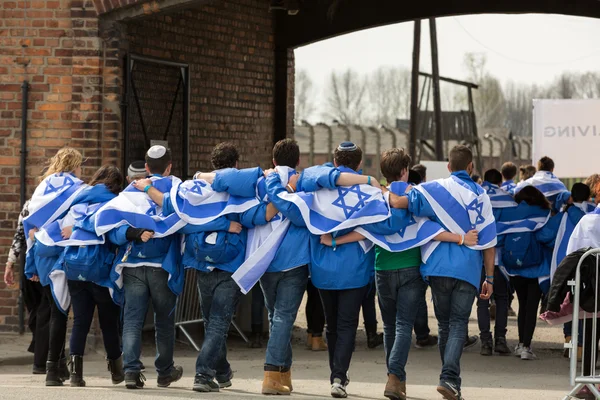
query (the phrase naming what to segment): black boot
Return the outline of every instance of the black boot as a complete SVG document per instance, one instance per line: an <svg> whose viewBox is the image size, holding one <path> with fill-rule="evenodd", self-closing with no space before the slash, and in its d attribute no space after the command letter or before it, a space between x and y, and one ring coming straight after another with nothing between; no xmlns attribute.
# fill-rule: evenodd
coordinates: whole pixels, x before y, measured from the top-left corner
<svg viewBox="0 0 600 400"><path fill-rule="evenodd" d="M383 344L383 335L382 333L378 333L375 331L368 331L366 332L367 336L367 340L368 348L373 349Z"/></svg>
<svg viewBox="0 0 600 400"><path fill-rule="evenodd" d="M83 356L71 355L70 358L70 387L85 387L86 384L83 378Z"/></svg>
<svg viewBox="0 0 600 400"><path fill-rule="evenodd" d="M59 359L59 364L58 366L59 370L59 374L60 380L61 378L63 382L69 380L70 377L69 368L67 364L67 359L66 357Z"/></svg>
<svg viewBox="0 0 600 400"><path fill-rule="evenodd" d="M124 374L122 357L120 357L115 360L111 360L107 359L108 369L111 374L112 383L116 385L121 383L126 379Z"/></svg>
<svg viewBox="0 0 600 400"><path fill-rule="evenodd" d="M59 370L59 362L54 362L48 361L46 368L47 372L46 373L46 381L45 386L63 386L63 381L60 377Z"/></svg>

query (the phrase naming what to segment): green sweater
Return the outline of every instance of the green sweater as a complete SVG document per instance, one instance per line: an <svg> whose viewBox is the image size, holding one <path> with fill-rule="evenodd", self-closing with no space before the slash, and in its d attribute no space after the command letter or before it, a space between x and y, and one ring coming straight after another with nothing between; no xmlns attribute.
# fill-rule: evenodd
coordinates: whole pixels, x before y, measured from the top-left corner
<svg viewBox="0 0 600 400"><path fill-rule="evenodd" d="M420 248L418 247L402 252L390 252L376 245L375 252L375 271L385 271L402 269L414 267L419 267L421 264L421 255Z"/></svg>

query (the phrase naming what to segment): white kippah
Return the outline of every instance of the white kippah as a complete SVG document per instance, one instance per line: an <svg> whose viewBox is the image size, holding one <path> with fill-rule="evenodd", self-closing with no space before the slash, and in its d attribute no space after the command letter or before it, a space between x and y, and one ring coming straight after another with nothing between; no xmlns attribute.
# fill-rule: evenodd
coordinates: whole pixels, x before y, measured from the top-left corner
<svg viewBox="0 0 600 400"><path fill-rule="evenodd" d="M164 146L160 145L154 145L149 149L147 153L148 157L154 159L158 159L164 156L167 150Z"/></svg>

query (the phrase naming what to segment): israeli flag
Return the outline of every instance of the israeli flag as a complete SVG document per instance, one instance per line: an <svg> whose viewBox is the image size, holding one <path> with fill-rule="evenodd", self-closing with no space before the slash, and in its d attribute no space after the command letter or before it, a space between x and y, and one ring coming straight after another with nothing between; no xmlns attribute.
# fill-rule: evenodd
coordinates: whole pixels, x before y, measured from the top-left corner
<svg viewBox="0 0 600 400"><path fill-rule="evenodd" d="M179 182L173 185L170 191L170 198L176 213L183 222L195 225L202 225L212 221L217 218L227 214L242 213L259 204L258 199L254 198L233 196L226 192L217 192L213 190L210 184L203 180L189 180L183 183Z"/></svg>
<svg viewBox="0 0 600 400"><path fill-rule="evenodd" d="M268 269L276 254L291 224L289 220L284 218L282 214L278 213L268 224L248 230L248 238L246 252L246 260L236 271L231 277L238 285L243 294L247 294L254 286ZM285 187L293 170L288 167L276 167L276 171L280 176L282 185ZM267 195L264 186L264 178L260 178L257 187L258 197L267 202Z"/></svg>
<svg viewBox="0 0 600 400"><path fill-rule="evenodd" d="M582 218L574 229L569 240L567 247L566 254L570 254L580 249L589 247L596 248L600 247L600 204L594 211L583 216Z"/></svg>
<svg viewBox="0 0 600 400"><path fill-rule="evenodd" d="M33 246L33 242L29 237L29 231L35 228L40 229L55 221L68 211L74 201L80 192L86 187L80 179L69 173L58 173L46 177L37 187L30 201L29 208L29 214L23 221L25 235L27 243L27 251Z"/></svg>
<svg viewBox="0 0 600 400"><path fill-rule="evenodd" d="M501 235L505 234L525 232L532 232L536 231L540 229L547 223L551 216L550 210L545 216L533 216L519 220L511 221L497 221L496 224L497 235Z"/></svg>
<svg viewBox="0 0 600 400"><path fill-rule="evenodd" d="M312 234L319 235L357 227L363 225L382 221L390 217L391 213L380 189L364 184L347 187L340 186L335 189L321 189L315 192L279 193L279 197L296 205L300 211L306 226Z"/></svg>
<svg viewBox="0 0 600 400"><path fill-rule="evenodd" d="M163 214L162 207L158 206L146 193L140 191L131 184L116 197L108 202L96 212L95 227L97 235L102 235L116 228L126 225L136 228L141 228L154 231L154 238L160 238L168 236L176 232L186 224L176 212L168 216ZM173 186L181 182L177 177L152 177L153 187L163 193L170 192Z"/></svg>
<svg viewBox="0 0 600 400"><path fill-rule="evenodd" d="M497 242L496 226L489 197L483 188L477 185L477 193L473 192L467 184L455 176L425 183L413 188L422 194L427 200L438 218L448 231L457 234L464 235L469 231L475 229L479 232L479 243L474 246L467 246L473 250L482 250L496 246ZM422 257L424 263L441 242L433 241L422 246Z"/></svg>
<svg viewBox="0 0 600 400"><path fill-rule="evenodd" d="M534 176L530 178L525 181L519 183L515 189L515 194L519 192L523 187L530 186L534 186L543 193L546 198L551 197L567 190L565 186L555 175L550 172L544 171L538 171Z"/></svg>
<svg viewBox="0 0 600 400"><path fill-rule="evenodd" d="M502 189L512 195L517 185L515 184L513 180L508 181L504 182L503 182L501 186Z"/></svg>
<svg viewBox="0 0 600 400"><path fill-rule="evenodd" d="M35 238L43 244L47 246L59 246L63 247L70 246L81 246L102 244L106 242L103 235L100 236L82 229L73 229L70 239L62 239L61 230L65 227L73 226L78 222L94 214L104 203L86 204L88 203L79 203L72 207L64 218L53 222L43 228L35 234Z"/></svg>
<svg viewBox="0 0 600 400"><path fill-rule="evenodd" d="M63 314L67 315L71 302L71 298L68 286L68 282L65 271L60 267L62 264L60 259L50 273L49 276L51 292L55 302L58 308Z"/></svg>
<svg viewBox="0 0 600 400"><path fill-rule="evenodd" d="M490 198L491 203L493 208L501 208L514 207L518 205L514 200L513 196L507 191L498 186L485 181L482 186Z"/></svg>

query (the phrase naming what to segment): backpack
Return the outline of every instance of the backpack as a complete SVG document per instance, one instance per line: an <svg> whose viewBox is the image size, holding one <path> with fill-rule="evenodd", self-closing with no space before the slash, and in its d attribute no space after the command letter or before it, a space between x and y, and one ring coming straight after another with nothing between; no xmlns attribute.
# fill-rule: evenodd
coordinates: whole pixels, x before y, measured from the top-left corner
<svg viewBox="0 0 600 400"><path fill-rule="evenodd" d="M543 260L543 256L541 244L535 239L535 232L520 232L518 233L511 233L506 235L504 246L502 253L502 260L505 267L511 269L523 269L540 265Z"/></svg>
<svg viewBox="0 0 600 400"><path fill-rule="evenodd" d="M108 278L113 263L115 258L115 252L111 250L112 246L104 244L105 245L73 246L67 247L64 254L64 263L66 275L68 280L97 282Z"/></svg>
<svg viewBox="0 0 600 400"><path fill-rule="evenodd" d="M195 258L199 261L217 264L227 263L233 261L241 252L245 250L245 245L242 241L239 234L232 233L224 231L217 231L215 232L204 232L191 235L188 245L192 245Z"/></svg>

